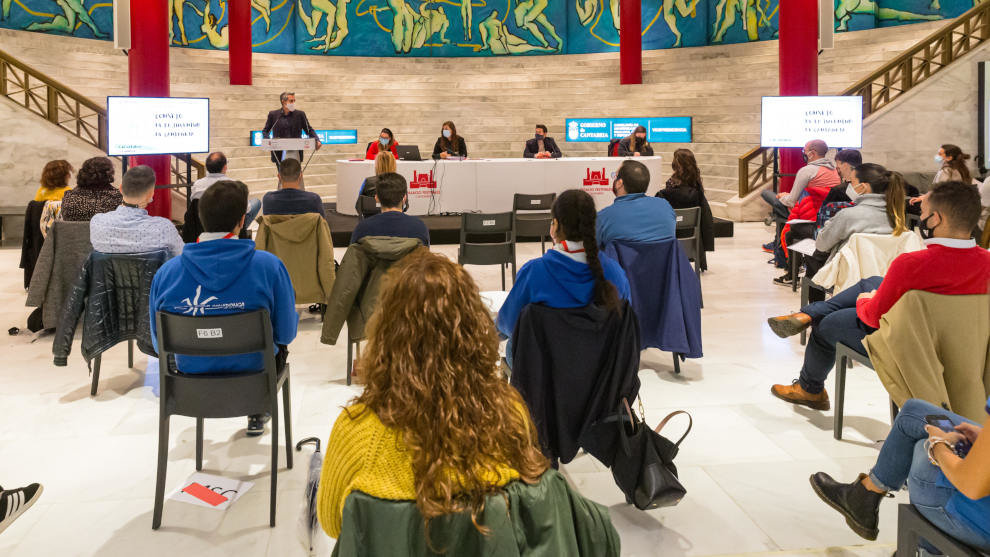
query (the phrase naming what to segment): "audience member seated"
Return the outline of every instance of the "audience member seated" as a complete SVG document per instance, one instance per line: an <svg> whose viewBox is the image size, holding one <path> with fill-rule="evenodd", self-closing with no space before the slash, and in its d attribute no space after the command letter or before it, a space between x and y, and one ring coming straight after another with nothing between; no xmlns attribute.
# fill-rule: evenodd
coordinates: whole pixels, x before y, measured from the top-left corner
<svg viewBox="0 0 990 557"><path fill-rule="evenodd" d="M707 270L707 259L705 252L714 251L713 217L710 206L706 198L698 166L693 152L687 149L678 149L674 152L671 166L673 171L671 178L666 183L665 188L657 192L655 196L665 199L675 209L700 208L700 222L701 240L703 251L699 254L700 258L699 264L702 270ZM686 236L690 236L694 232L689 232Z"/></svg>
<svg viewBox="0 0 990 557"><path fill-rule="evenodd" d="M798 202L807 187L819 187L832 188L840 183L840 179L833 162L826 158L828 147L823 140L811 140L804 147L804 154L807 164L798 171L794 178L793 186L789 192L782 192L775 194L770 189L762 191L761 196L772 208L775 221L779 224L787 221L791 210Z"/></svg>
<svg viewBox="0 0 990 557"><path fill-rule="evenodd" d="M387 128L383 128L377 141L370 143L366 152L366 160L375 160L379 153L390 152L394 158L398 158L397 149L398 144L395 140L392 131Z"/></svg>
<svg viewBox="0 0 990 557"><path fill-rule="evenodd" d="M381 213L367 218L359 222L352 233L350 242L355 243L366 236L381 236L411 238L419 239L425 246L429 246L429 230L423 221L417 217L405 214L404 210L407 203L407 183L405 178L399 174L392 172L383 174L377 177L375 198L381 206Z"/></svg>
<svg viewBox="0 0 990 557"><path fill-rule="evenodd" d="M283 366L287 355L287 346L296 336L298 322L293 289L287 270L277 256L256 249L253 241L236 238L245 223L248 195L247 186L240 182L225 180L211 185L199 200L200 217L205 230L197 243L187 245L180 256L167 261L156 274L151 287L150 302L152 338L157 351L156 326L156 311L190 315L221 315L266 309L271 317L274 342L277 346L277 361ZM184 373L219 373L260 371L263 367L262 354L255 353L220 357L202 357L176 356L177 368ZM247 433L251 436L261 435L270 416L249 416Z"/></svg>
<svg viewBox="0 0 990 557"><path fill-rule="evenodd" d="M979 550L990 553L990 432L990 417L981 425L925 401L912 398L901 408L870 472L861 474L850 484L839 483L824 471L811 475L811 484L816 494L831 507L841 513L852 530L867 540L875 540L879 532L879 506L887 494L899 490L909 483L910 502L929 522L949 536ZM946 431L928 423L925 418L930 415L946 416L954 429ZM928 554L940 554L922 538L921 544ZM985 410L990 415L990 399Z"/></svg>
<svg viewBox="0 0 990 557"><path fill-rule="evenodd" d="M463 555L467 546L488 555L486 547L495 540L509 540L502 550L525 555L537 543L550 554L562 554L564 543L589 555L614 555L618 542L603 508L576 495L557 501L551 482L568 492L536 445L537 434L520 395L499 376L495 363L498 359L498 336L473 280L465 269L442 256L421 248L396 264L386 275L379 306L368 324L368 343L357 364L366 380L364 391L338 417L329 438L317 495L317 515L324 531L346 547L362 547L367 554L382 554L383 546L401 547L403 553L420 554L424 545L448 548L448 554ZM348 510L370 495L378 509L387 508L393 520L403 508L401 518L384 529L370 527L378 515ZM557 504L578 507L575 520L530 523ZM486 496L503 496L512 520L498 520L486 511ZM537 497L510 497L514 489L543 485ZM453 520L468 519L475 525L457 529L458 538L451 537ZM556 542L544 535L553 530Z"/></svg>
<svg viewBox="0 0 990 557"><path fill-rule="evenodd" d="M52 160L47 163L43 169L39 187L34 198L35 201L61 201L65 193L71 189L69 185L69 180L74 169L69 162L65 160Z"/></svg>
<svg viewBox="0 0 990 557"><path fill-rule="evenodd" d="M852 198L850 194L855 195L851 182L854 177L854 172L857 167L862 164L862 155L858 150L846 149L835 154L835 166L841 182L830 189L822 203L811 235L795 236L795 242L800 239L814 237L824 224L840 210L852 205ZM796 227L792 227L792 232Z"/></svg>
<svg viewBox="0 0 990 557"><path fill-rule="evenodd" d="M129 169L123 176L121 188L123 203L113 211L94 215L90 221L90 240L95 251L111 254L150 252L165 249L171 257L179 255L183 248L183 242L172 222L162 217L150 216L145 208L154 199L156 174L149 166L141 165Z"/></svg>
<svg viewBox="0 0 990 557"><path fill-rule="evenodd" d="M115 169L110 159L105 157L93 157L84 162L76 177L77 187L64 193L58 219L69 221L89 221L93 215L111 211L117 208L122 202L121 193L113 186Z"/></svg>
<svg viewBox="0 0 990 557"><path fill-rule="evenodd" d="M593 198L583 190L568 190L556 197L551 210L550 234L555 245L540 257L527 262L519 270L514 284L497 316L497 327L500 334L510 339L522 309L529 304L541 304L554 308L581 308L593 302L610 307L615 307L616 297L628 300L630 295L629 284L624 272L617 262L601 254L595 235L595 206ZM506 362L512 367L511 341L506 348Z"/></svg>
<svg viewBox="0 0 990 557"><path fill-rule="evenodd" d="M933 180L933 185L949 181L958 181L968 184L972 183L972 177L965 161L969 159L970 155L963 153L960 147L952 144L945 144L940 147L938 153L935 157L935 161L939 168Z"/></svg>
<svg viewBox="0 0 990 557"><path fill-rule="evenodd" d="M301 190L300 183L302 179L301 165L299 161L294 159L285 159L280 166L278 172L280 184L278 190L266 193L262 202L263 211L265 215L286 215L310 213L318 213L325 218L325 213L322 199L318 194Z"/></svg>
<svg viewBox="0 0 990 557"><path fill-rule="evenodd" d="M601 210L597 215L596 234L598 245L602 246L614 240L621 240L643 242L655 242L675 238L676 216L672 207L665 199L645 196L650 180L650 172L645 165L637 161L627 160L619 166L612 189L616 198L612 205Z"/></svg>
<svg viewBox="0 0 990 557"><path fill-rule="evenodd" d="M654 151L647 139L647 131L644 126L640 125L634 129L633 133L619 141L617 147L617 153L619 157L642 156L654 156Z"/></svg>
<svg viewBox="0 0 990 557"><path fill-rule="evenodd" d="M355 205L356 210L363 219L379 213L380 209L372 212L361 213L361 197L367 197L374 198L377 190L377 177L387 173L395 173L397 169L396 162L396 158L388 151L382 151L375 157L374 176L365 179L362 183L359 189L359 197Z"/></svg>
<svg viewBox="0 0 990 557"><path fill-rule="evenodd" d="M768 322L772 330L782 338L797 334L810 326L812 330L799 378L790 385L774 385L771 393L785 401L821 410L828 410L831 405L823 384L834 364L836 343L840 342L866 355L861 339L879 328L880 318L909 290L921 290L938 294L955 295L986 294L990 280L990 253L976 245L970 234L979 215L978 194L973 186L957 182L943 182L922 199L922 223L927 249L903 254L894 260L885 277L870 277L826 300L803 307L799 313L770 318Z"/></svg>
<svg viewBox="0 0 990 557"><path fill-rule="evenodd" d="M863 163L855 169L850 186L849 197L853 200L850 206L834 214L818 232L815 244L816 251L812 256L805 258L806 276L813 277L833 252L837 252L854 233L893 234L897 237L906 230L904 181L898 173L886 170L883 166L872 163ZM774 281L776 282L790 278L789 274ZM794 239L788 238L788 244L792 243Z"/></svg>
<svg viewBox="0 0 990 557"><path fill-rule="evenodd" d="M220 152L212 152L208 156L205 162L207 174L206 176L197 180L193 185L191 189L191 200L198 200L211 185L222 180L230 180L226 174L228 170L228 162L224 153ZM248 207L247 216L245 222L249 224L254 221L255 218L260 211L262 205L260 200L251 197L248 202Z"/></svg>

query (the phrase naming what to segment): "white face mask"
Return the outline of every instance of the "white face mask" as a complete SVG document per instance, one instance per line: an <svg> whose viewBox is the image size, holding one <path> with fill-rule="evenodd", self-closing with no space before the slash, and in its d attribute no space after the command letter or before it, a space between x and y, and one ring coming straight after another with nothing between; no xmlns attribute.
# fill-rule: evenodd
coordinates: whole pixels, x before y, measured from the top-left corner
<svg viewBox="0 0 990 557"><path fill-rule="evenodd" d="M855 202L860 195L853 186L852 184L849 184L846 189L846 194L850 199L851 201Z"/></svg>
<svg viewBox="0 0 990 557"><path fill-rule="evenodd" d="M450 138L452 133L451 130L447 129L442 130L442 132L443 138Z"/></svg>
<svg viewBox="0 0 990 557"><path fill-rule="evenodd" d="M936 164L941 165L944 163L944 159L943 157L939 155L935 155L934 158L934 162L935 160Z"/></svg>
<svg viewBox="0 0 990 557"><path fill-rule="evenodd" d="M286 109L291 112L295 110L295 104L293 103L287 103L286 105Z"/></svg>

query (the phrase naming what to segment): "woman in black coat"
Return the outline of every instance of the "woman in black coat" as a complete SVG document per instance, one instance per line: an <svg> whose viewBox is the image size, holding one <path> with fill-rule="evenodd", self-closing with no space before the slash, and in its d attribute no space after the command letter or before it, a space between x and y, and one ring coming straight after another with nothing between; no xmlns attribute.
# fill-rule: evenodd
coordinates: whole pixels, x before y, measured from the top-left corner
<svg viewBox="0 0 990 557"><path fill-rule="evenodd" d="M699 169L693 152L687 149L678 149L673 153L672 166L673 174L666 184L665 188L657 192L656 196L667 200L674 209L682 209L700 207L700 227L703 250L701 254L699 263L702 270L707 270L707 260L705 252L714 251L713 218L709 204L705 196ZM678 237L692 235L686 231L678 231Z"/></svg>

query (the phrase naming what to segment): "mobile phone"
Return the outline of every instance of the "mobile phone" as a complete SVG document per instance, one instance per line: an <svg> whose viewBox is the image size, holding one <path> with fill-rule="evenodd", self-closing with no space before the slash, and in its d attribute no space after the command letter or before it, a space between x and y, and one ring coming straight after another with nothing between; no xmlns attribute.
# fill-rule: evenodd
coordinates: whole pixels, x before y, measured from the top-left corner
<svg viewBox="0 0 990 557"><path fill-rule="evenodd" d="M946 415L926 415L926 422L930 425L937 427L945 432L954 432L955 430L953 423Z"/></svg>

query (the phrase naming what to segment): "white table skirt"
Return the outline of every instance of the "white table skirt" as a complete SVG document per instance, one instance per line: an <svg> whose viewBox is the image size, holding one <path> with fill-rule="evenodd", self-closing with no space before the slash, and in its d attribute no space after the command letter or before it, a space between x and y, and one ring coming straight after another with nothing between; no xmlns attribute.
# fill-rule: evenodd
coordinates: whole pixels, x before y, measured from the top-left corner
<svg viewBox="0 0 990 557"><path fill-rule="evenodd" d="M577 188L587 191L595 200L598 210L610 205L614 198L611 187L615 171L626 158L610 157L575 157L546 160L528 159L471 159L460 161L397 161L397 171L409 181L409 215L434 215L446 213L477 212L511 212L514 193L538 194L564 191ZM374 173L374 161L340 160L337 165L337 211L343 214L356 215L355 205L362 182ZM635 157L647 166L652 177L647 194L651 195L662 187L664 170L661 157Z"/></svg>

